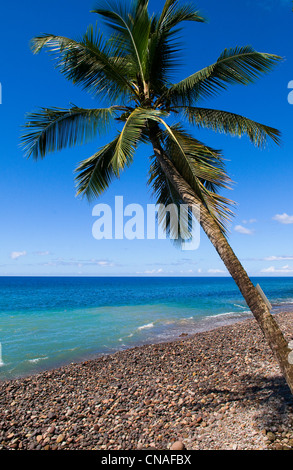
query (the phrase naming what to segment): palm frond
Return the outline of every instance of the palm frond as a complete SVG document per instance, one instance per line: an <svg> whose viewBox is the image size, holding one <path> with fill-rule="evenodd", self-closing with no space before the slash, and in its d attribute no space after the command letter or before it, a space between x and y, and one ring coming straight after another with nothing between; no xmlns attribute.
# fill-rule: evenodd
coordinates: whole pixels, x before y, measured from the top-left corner
<svg viewBox="0 0 293 470"><path fill-rule="evenodd" d="M140 139L141 134L146 122L145 118L138 108L131 113L127 119L125 124L118 138L117 143L113 157L113 166L117 174L127 165L131 164L133 158L134 152Z"/></svg>
<svg viewBox="0 0 293 470"><path fill-rule="evenodd" d="M92 11L98 14L104 18L105 22L112 30L116 35L116 41L118 37L120 48L123 44L123 50L128 52L129 60L135 63L140 73L141 82L145 84L145 68L147 56L147 48L151 24L151 20L148 13L147 2L136 2L129 7L123 2L104 1L99 3L106 6L104 8L99 6Z"/></svg>
<svg viewBox="0 0 293 470"><path fill-rule="evenodd" d="M221 152L203 144L185 131L180 124L174 124L170 129L163 132L165 149L169 155L177 155L181 160L181 165L186 165L186 170L191 172L190 175L189 182L194 177L202 181L205 186L215 191L218 188L229 188L231 181L225 171L225 166ZM180 158L184 156L186 159Z"/></svg>
<svg viewBox="0 0 293 470"><path fill-rule="evenodd" d="M123 58L122 52L109 41L105 41L102 34L97 31L93 26L89 26L84 36L78 41L66 37L49 34L44 34L33 39L31 45L33 52L38 53L45 47L53 53L56 61L57 67L67 79L80 86L96 96L100 95L109 99L115 102L119 98L127 96L135 97L136 93L135 89L127 77L127 73L128 69Z"/></svg>
<svg viewBox="0 0 293 470"><path fill-rule="evenodd" d="M118 177L117 171L113 168L113 159L119 136L117 136L113 141L103 147L91 157L81 162L74 172L78 173L76 179L77 195L86 196L89 201L101 195L109 186L114 177Z"/></svg>
<svg viewBox="0 0 293 470"><path fill-rule="evenodd" d="M227 85L241 84L246 85L253 82L260 77L261 74L268 73L282 58L276 55L265 53L260 53L256 51L250 46L227 49L226 48L215 63L193 74L176 84L170 87L164 98L169 99L176 105L191 105L202 98L207 98L227 88Z"/></svg>
<svg viewBox="0 0 293 470"><path fill-rule="evenodd" d="M98 109L85 109L74 106L68 109L62 108L41 108L39 111L27 114L27 121L23 128L27 131L22 136L21 144L27 157L32 157L36 159L45 157L46 154L64 149L65 148L83 144L93 139L98 133L100 134L107 129L115 111L114 107Z"/></svg>
<svg viewBox="0 0 293 470"><path fill-rule="evenodd" d="M180 59L182 47L178 39L178 33L181 29L179 26L182 21L191 21L204 22L205 20L194 7L191 3L180 5L178 0L166 0L161 16L154 16L152 20L151 31L148 47L148 72L147 76L155 95L158 96L162 95L166 90L167 85L169 85L171 78L171 73L177 70L181 64Z"/></svg>
<svg viewBox="0 0 293 470"><path fill-rule="evenodd" d="M133 154L139 142L145 142L146 136L146 127L147 119L163 113L157 110L149 110L141 108L137 108L129 112L122 130L114 140L102 148L90 158L82 162L75 171L79 174L76 178L77 184L77 195L84 195L90 200L97 197L105 191L114 177L119 178L121 171L130 166L133 160Z"/></svg>
<svg viewBox="0 0 293 470"><path fill-rule="evenodd" d="M169 213L165 210L158 212L157 217L158 222L162 229L166 231L166 236L173 242L175 246L180 247L190 236L193 220L190 208L187 209L181 197L171 184L155 156L152 156L149 172L148 184L152 189L152 193L155 198L157 206L167 208L173 206L177 208L177 217Z"/></svg>
<svg viewBox="0 0 293 470"><path fill-rule="evenodd" d="M151 84L151 88L153 95L159 97L166 91L172 77L172 73L177 71L180 64L180 57L181 47L177 40L173 36L171 37L168 31L159 29L155 24L150 35L148 46L148 58L146 72L146 80Z"/></svg>
<svg viewBox="0 0 293 470"><path fill-rule="evenodd" d="M135 149L140 141L145 141L145 135L144 133L148 119L155 120L160 116L165 114L161 111L152 109L136 108L130 113L120 134L117 143L113 158L113 167L117 173L127 165L128 166L132 161Z"/></svg>
<svg viewBox="0 0 293 470"><path fill-rule="evenodd" d="M217 222L223 232L225 232L227 223L230 219L233 213L228 206L235 204L231 200L219 195L218 193L220 189L230 189L231 180L226 173L222 156L220 152L205 145L191 136L178 124L165 129L161 135L162 142L165 151L170 160L180 174L191 187L197 196L206 207Z"/></svg>
<svg viewBox="0 0 293 470"><path fill-rule="evenodd" d="M195 107L185 107L183 110L190 123L199 127L211 129L218 132L240 137L245 134L247 135L252 143L259 147L263 147L267 143L267 139L271 138L276 144L280 144L280 133L277 129L264 125L237 114L219 110Z"/></svg>
<svg viewBox="0 0 293 470"><path fill-rule="evenodd" d="M158 21L158 29L168 31L178 26L182 22L186 21L205 22L205 18L196 10L194 6L191 2L181 5L179 5L179 0L166 0L165 4L162 11L161 15Z"/></svg>

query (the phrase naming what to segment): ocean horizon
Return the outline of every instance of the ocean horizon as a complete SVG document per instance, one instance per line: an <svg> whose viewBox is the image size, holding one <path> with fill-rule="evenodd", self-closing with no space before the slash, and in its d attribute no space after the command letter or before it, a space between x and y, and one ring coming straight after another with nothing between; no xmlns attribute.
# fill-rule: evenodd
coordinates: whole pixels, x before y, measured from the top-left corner
<svg viewBox="0 0 293 470"><path fill-rule="evenodd" d="M229 277L139 277L49 276L8 276L0 278L0 380L12 379L34 374L41 371L84 360L145 344L149 344L174 340L183 335L205 331L253 317L233 280ZM251 279L255 285L259 283L273 306L273 313L293 310L293 277L256 277Z"/></svg>

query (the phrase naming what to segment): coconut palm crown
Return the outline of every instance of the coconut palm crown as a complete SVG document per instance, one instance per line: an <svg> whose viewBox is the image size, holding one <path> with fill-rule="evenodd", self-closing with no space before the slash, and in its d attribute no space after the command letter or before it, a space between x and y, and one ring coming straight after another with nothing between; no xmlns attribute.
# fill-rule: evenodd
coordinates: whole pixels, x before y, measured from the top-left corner
<svg viewBox="0 0 293 470"><path fill-rule="evenodd" d="M178 68L178 58L180 51L178 36L183 22L189 21L202 23L206 21L192 4L182 4L177 0L166 0L162 13L151 16L148 11L148 0L136 0L120 3L108 1L98 5L93 11L101 17L111 32L107 38L95 27L89 26L83 37L77 40L45 33L32 39L32 48L35 54L46 48L53 53L59 70L68 80L81 87L99 100L104 99L109 106L105 108L86 109L75 106L67 108L43 108L28 115L22 140L26 155L38 159L49 153L87 142L117 122L117 136L92 156L82 161L76 170L77 195L84 195L89 199L98 196L106 190L113 179L132 163L135 151L139 143L153 142L154 137L172 164L192 189L201 203L215 220L223 233L232 212L230 206L232 202L219 194L220 189L230 187L230 180L226 172L221 152L206 145L192 136L185 127L205 128L239 137L246 134L254 145L262 147L269 138L278 144L280 135L277 130L231 112L202 107L200 103L225 90L229 85L253 83L262 73L268 73L281 58L275 55L257 52L250 46L225 49L214 63L176 83L172 83L171 77ZM167 205L171 203L179 204L183 201L176 188L172 186L156 156L151 156L149 179L158 203Z"/></svg>

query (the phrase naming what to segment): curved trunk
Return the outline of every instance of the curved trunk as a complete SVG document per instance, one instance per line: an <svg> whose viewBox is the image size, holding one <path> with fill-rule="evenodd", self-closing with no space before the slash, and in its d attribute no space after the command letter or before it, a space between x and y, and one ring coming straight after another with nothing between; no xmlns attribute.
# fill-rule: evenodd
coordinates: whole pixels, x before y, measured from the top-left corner
<svg viewBox="0 0 293 470"><path fill-rule="evenodd" d="M170 182L179 194L185 204L200 206L200 224L206 234L214 246L229 272L239 288L248 306L253 314L261 329L278 362L293 395L293 365L289 364L288 357L290 350L286 341L276 321L271 314L266 304L257 290L249 278L245 270L236 256L218 225L206 208L198 198L193 190L176 169L170 160L166 157L154 130L150 132L150 137L156 157L160 164L162 169Z"/></svg>

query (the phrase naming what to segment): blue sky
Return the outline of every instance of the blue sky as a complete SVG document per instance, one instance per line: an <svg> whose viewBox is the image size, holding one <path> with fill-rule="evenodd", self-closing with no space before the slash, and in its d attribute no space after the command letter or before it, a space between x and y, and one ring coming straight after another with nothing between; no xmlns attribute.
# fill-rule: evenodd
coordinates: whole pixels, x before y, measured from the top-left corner
<svg viewBox="0 0 293 470"><path fill-rule="evenodd" d="M71 103L84 107L98 107L102 105L67 81L55 70L49 54L32 55L29 46L29 40L40 33L48 32L78 38L90 23L94 23L97 17L89 12L96 3L91 0L53 0L49 3L33 0L17 1L1 5L1 27L0 36L1 52L0 81L2 85L2 103L0 107L1 133L1 203L0 207L1 227L0 275L97 275L220 276L227 275L226 269L203 232L199 250L187 252L176 249L169 240L95 240L92 235L92 207L99 202L113 205L115 196L123 195L125 204L138 203L144 207L154 201L146 184L150 147L139 147L134 163L99 200L91 204L75 197L74 170L80 160L88 157L106 141L105 137L83 146L50 155L40 162L25 159L19 145L21 128L25 113L43 106L67 107ZM293 276L293 250L292 243L293 227L292 186L293 106L288 103L288 84L293 78L292 22L291 0L239 1L197 0L196 5L209 20L208 24L186 24L183 36L184 49L181 66L174 80L178 80L215 61L225 47L251 45L257 50L281 55L285 59L274 71L253 85L246 87L232 87L220 96L202 105L232 111L280 129L283 142L281 148L271 144L264 150L255 149L245 137L241 139L195 130L193 134L213 147L222 149L227 160L227 170L235 183L228 196L238 203L228 239L236 253L251 276ZM150 0L150 10L159 10L163 5L163 0Z"/></svg>

